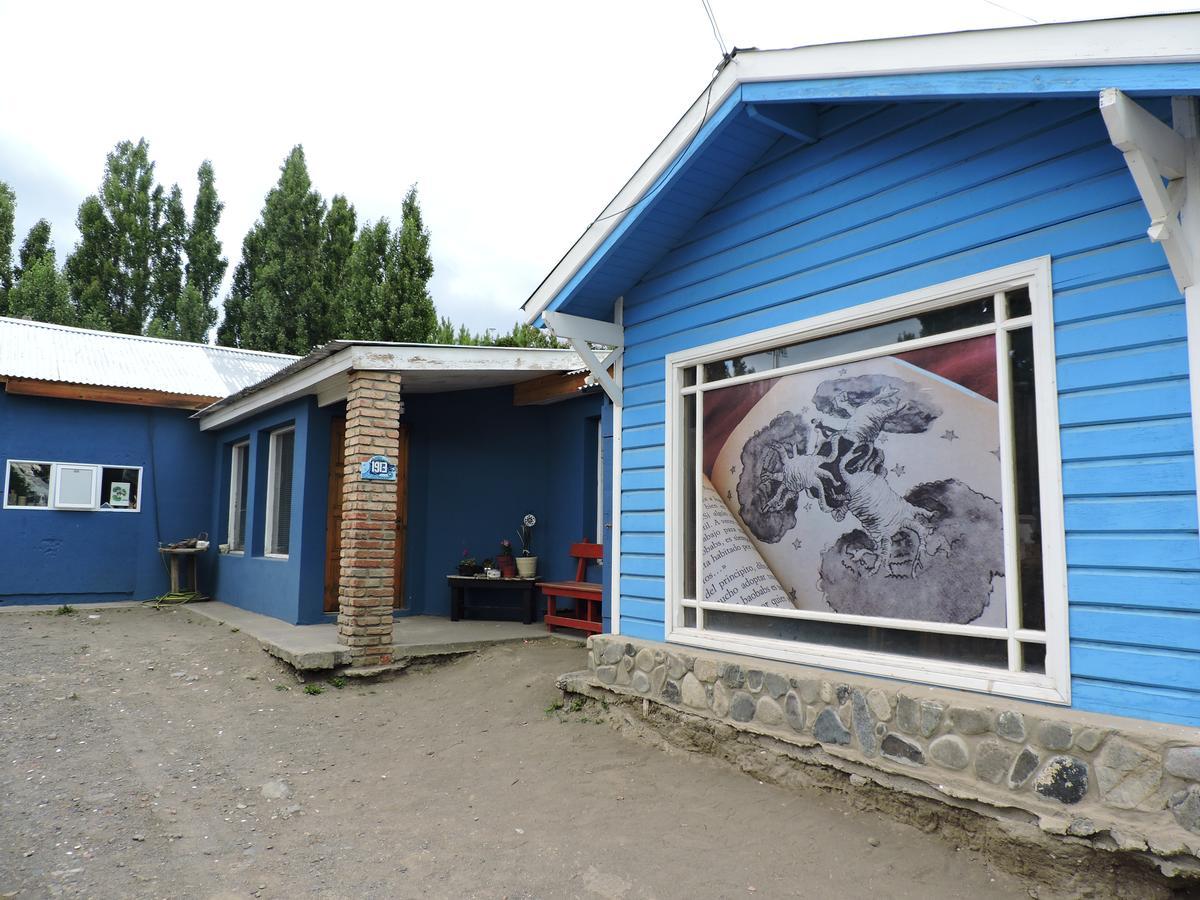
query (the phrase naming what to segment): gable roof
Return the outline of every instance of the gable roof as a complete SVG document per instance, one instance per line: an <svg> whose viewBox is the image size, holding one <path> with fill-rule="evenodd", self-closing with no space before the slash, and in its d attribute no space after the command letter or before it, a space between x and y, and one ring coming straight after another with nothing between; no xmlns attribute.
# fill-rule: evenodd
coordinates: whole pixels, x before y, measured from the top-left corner
<svg viewBox="0 0 1200 900"><path fill-rule="evenodd" d="M294 356L84 329L12 318L0 317L0 379L20 379L161 392L194 397L223 398L263 379L296 360Z"/></svg>
<svg viewBox="0 0 1200 900"><path fill-rule="evenodd" d="M526 321L533 323L548 309L608 320L614 300L632 287L656 260L669 250L775 141L783 136L806 144L820 138L806 127L817 105L831 102L1074 97L1097 97L1105 87L1118 87L1133 95L1166 95L1200 92L1200 13L1182 13L818 45L782 50L735 51L685 114L525 302Z"/></svg>

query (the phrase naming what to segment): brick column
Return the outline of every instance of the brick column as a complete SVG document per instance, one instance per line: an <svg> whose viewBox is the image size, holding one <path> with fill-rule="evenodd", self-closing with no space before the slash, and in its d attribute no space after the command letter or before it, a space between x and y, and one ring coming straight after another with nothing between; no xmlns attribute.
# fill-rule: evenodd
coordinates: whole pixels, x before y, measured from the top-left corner
<svg viewBox="0 0 1200 900"><path fill-rule="evenodd" d="M401 375L389 372L352 370L349 374L345 439L345 473L342 501L341 554L338 627L338 640L350 647L354 666L382 665L392 662L394 556L396 535L396 482L362 480L361 463L378 453L395 462L398 450L398 424Z"/></svg>

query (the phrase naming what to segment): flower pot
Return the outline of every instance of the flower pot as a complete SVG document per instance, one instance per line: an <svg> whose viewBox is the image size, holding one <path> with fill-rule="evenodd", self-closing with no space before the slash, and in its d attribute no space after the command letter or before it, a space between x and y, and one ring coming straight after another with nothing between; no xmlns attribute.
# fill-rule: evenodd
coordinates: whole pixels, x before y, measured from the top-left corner
<svg viewBox="0 0 1200 900"><path fill-rule="evenodd" d="M458 575L462 577L468 577L473 576L475 567L469 564L458 564L457 571Z"/></svg>
<svg viewBox="0 0 1200 900"><path fill-rule="evenodd" d="M496 558L496 566L501 570L502 577L509 578L516 577L517 573L515 558L511 556L501 556Z"/></svg>
<svg viewBox="0 0 1200 900"><path fill-rule="evenodd" d="M520 577L530 578L536 576L537 562L538 558L535 556L524 556L516 558L516 567Z"/></svg>

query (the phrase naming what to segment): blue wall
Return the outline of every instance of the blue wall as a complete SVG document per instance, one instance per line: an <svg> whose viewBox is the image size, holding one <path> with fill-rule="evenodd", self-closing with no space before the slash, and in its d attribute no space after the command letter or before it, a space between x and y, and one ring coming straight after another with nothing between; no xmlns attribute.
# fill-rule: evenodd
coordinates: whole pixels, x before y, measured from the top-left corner
<svg viewBox="0 0 1200 900"><path fill-rule="evenodd" d="M595 445L601 398L596 394L544 406L513 406L511 387L484 390L406 395L404 418L410 429L410 468L407 561L405 581L406 613L440 615L449 614L449 596L444 577L453 572L464 547L480 561L496 555L501 538L509 538L519 551L518 527L524 514L531 511L539 520L533 534L534 552L539 558L539 576L551 579L574 579L574 564L568 555L570 545L583 539L595 540L595 486ZM598 582L602 574L592 567L588 578Z"/></svg>
<svg viewBox="0 0 1200 900"><path fill-rule="evenodd" d="M311 396L276 408L215 434L213 470L218 474L211 494L214 543L228 542L228 511L232 445L248 439L250 446L249 492L246 528L247 550L242 554L225 554L217 557L213 594L219 600L300 625L323 621L323 590L325 551L325 523L330 445L330 420L345 411L337 405L319 409ZM290 544L287 560L264 556L268 453L270 432L291 425L296 428Z"/></svg>
<svg viewBox="0 0 1200 900"><path fill-rule="evenodd" d="M139 512L0 509L0 604L16 604L148 599L166 592L169 580L156 546L208 531L212 533L207 487L212 483L212 440L201 434L189 412L126 405L28 397L0 393L0 462L15 459L134 466L143 466ZM201 588L211 590L215 549L200 558Z"/></svg>
<svg viewBox="0 0 1200 900"><path fill-rule="evenodd" d="M663 530L664 355L672 352L841 309L1043 255L1052 255L1068 552L1073 703L1078 708L1200 725L1200 564L1190 426L1183 304L1160 250L1144 236L1149 221L1120 155L1110 144L1093 97L1086 100L1004 101L831 105L820 109L820 142L805 148L781 138L625 294L625 398L622 469L622 632L659 641L664 637ZM1147 107L1165 118L1167 101L1145 100Z"/></svg>

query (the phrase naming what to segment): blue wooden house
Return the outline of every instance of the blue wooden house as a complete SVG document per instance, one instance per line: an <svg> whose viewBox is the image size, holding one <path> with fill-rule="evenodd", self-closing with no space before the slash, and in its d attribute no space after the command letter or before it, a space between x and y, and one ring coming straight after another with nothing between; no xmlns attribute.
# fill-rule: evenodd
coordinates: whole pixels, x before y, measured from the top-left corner
<svg viewBox="0 0 1200 900"><path fill-rule="evenodd" d="M1200 726L1200 542L1197 535L1196 408L1200 392L1200 164L1200 16L1186 14L736 53L524 305L528 317L571 339L605 389L615 465L609 638L594 639L588 688L630 693L743 727L808 738L886 768L976 779L969 792L1001 804L1102 802L1114 808L1176 809L1200 801L1200 789L1118 743L1098 745L1096 729L1141 729L1149 722ZM1154 771L1153 786L1121 795L1121 758ZM1185 729L1130 740L1140 748L1196 742L1195 732ZM1200 818L1177 812L1194 850ZM944 720L945 708L980 712Z"/></svg>

